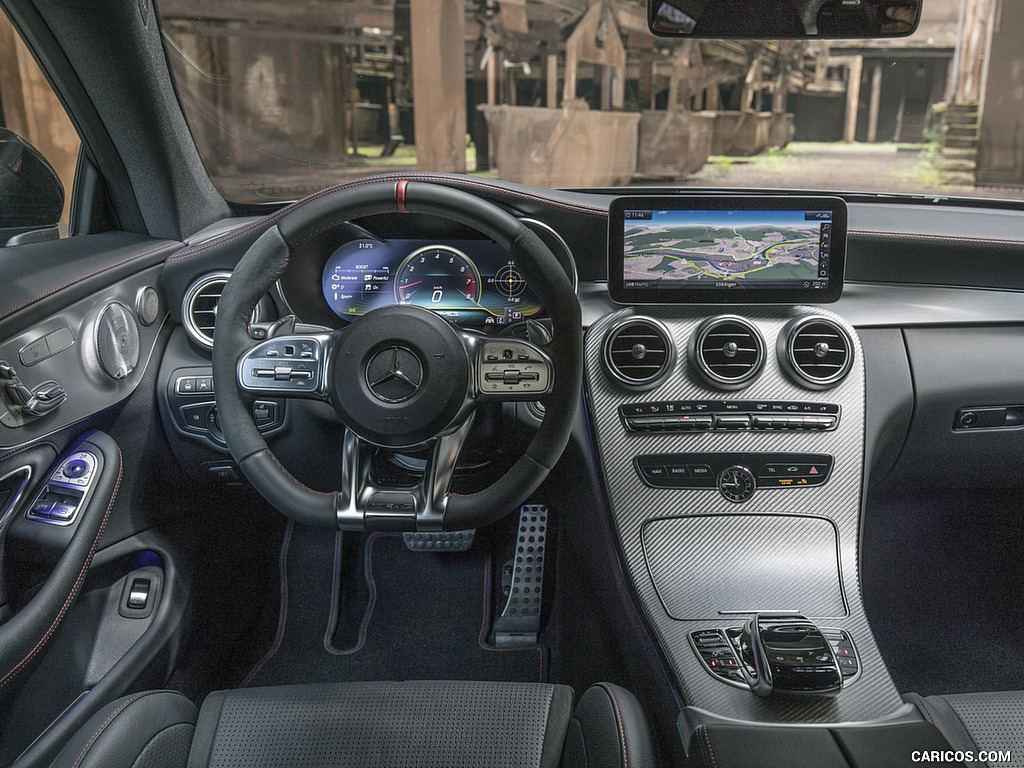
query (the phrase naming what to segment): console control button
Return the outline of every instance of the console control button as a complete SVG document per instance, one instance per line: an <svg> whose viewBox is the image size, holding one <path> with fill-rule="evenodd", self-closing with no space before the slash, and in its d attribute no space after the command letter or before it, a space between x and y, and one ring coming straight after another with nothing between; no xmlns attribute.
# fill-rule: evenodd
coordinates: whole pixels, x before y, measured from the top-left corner
<svg viewBox="0 0 1024 768"><path fill-rule="evenodd" d="M718 480L726 470L741 467L744 471L741 485L764 489L812 487L828 482L833 466L833 459L829 454L752 452L744 453L723 452L719 453L669 453L640 455L634 458L635 469L644 483L651 487L673 489L705 489L720 488ZM749 496L737 491L744 501ZM729 488L731 492L735 484L730 479ZM656 472L649 467L660 467Z"/></svg>
<svg viewBox="0 0 1024 768"><path fill-rule="evenodd" d="M624 427L630 431L652 431L650 421L660 418L663 431L689 431L695 429L708 429L719 431L751 429L760 431L779 430L795 430L818 431L835 429L838 425L840 408L837 404L808 402L726 401L676 401L622 405L619 410Z"/></svg>
<svg viewBox="0 0 1024 768"><path fill-rule="evenodd" d="M642 468L642 471L645 477L654 480L660 480L668 477L666 469L663 465L647 465Z"/></svg>

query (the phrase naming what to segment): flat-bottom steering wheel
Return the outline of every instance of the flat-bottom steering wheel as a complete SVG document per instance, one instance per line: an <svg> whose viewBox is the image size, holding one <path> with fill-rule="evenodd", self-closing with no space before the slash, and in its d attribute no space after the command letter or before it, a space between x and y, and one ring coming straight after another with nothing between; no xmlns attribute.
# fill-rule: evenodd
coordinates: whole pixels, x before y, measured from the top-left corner
<svg viewBox="0 0 1024 768"><path fill-rule="evenodd" d="M518 219L492 204L451 187L400 181L369 183L320 194L298 204L251 246L232 274L218 305L213 355L216 407L227 446L246 478L280 512L306 525L353 530L435 531L477 528L500 518L521 504L546 476L566 446L579 400L582 374L581 308L570 280L546 245ZM434 215L475 228L509 251L516 266L551 317L552 341L544 347L519 339L489 337L461 329L428 310L407 304L373 310L343 329L327 333L280 335L256 343L248 336L247 323L256 304L287 267L292 250L311 238L349 219L392 212ZM345 427L340 491L313 491L292 476L270 451L253 421L252 402L261 396L315 399L330 402ZM476 407L485 402L539 399L545 406L545 416L527 450L500 479L480 492L464 495L449 493L449 483ZM372 446L389 449L432 448L420 483L410 488L381 487L371 477Z"/></svg>

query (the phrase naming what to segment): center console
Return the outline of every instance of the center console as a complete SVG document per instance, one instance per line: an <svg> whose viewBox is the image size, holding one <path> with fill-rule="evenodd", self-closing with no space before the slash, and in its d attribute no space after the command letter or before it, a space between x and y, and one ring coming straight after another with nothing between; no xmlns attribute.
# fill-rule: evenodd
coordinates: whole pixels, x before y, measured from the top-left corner
<svg viewBox="0 0 1024 768"><path fill-rule="evenodd" d="M695 199L682 198L624 198L613 202L610 233L610 295L625 306L592 324L586 335L586 385L589 416L624 565L641 606L670 665L689 711L705 714L707 721L770 724L835 724L891 719L907 713L876 646L860 597L858 551L864 455L865 383L863 354L855 329L839 315L815 305L836 299L841 291L846 209L830 199Z"/></svg>

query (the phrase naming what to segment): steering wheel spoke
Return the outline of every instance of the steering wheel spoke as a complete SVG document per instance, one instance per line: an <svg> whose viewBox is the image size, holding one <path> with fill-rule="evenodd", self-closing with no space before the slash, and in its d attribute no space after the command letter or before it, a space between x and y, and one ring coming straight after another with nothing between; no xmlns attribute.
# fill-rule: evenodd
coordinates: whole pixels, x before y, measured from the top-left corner
<svg viewBox="0 0 1024 768"><path fill-rule="evenodd" d="M444 517L449 495L449 485L459 454L471 427L472 415L454 431L432 441L432 449L419 483L411 487L393 488L374 483L371 471L373 446L361 440L350 429L345 431L343 451L342 490L338 498L337 522L341 530L380 531L444 531Z"/></svg>
<svg viewBox="0 0 1024 768"><path fill-rule="evenodd" d="M334 341L334 335L328 333L277 336L252 346L240 359L237 368L237 379L240 390L259 396L286 397L320 400L327 400L327 364Z"/></svg>
<svg viewBox="0 0 1024 768"><path fill-rule="evenodd" d="M470 353L474 373L473 397L477 402L500 401L531 401L550 393L554 384L554 366L550 356L542 347L524 340L509 338L484 338L463 332L463 341Z"/></svg>

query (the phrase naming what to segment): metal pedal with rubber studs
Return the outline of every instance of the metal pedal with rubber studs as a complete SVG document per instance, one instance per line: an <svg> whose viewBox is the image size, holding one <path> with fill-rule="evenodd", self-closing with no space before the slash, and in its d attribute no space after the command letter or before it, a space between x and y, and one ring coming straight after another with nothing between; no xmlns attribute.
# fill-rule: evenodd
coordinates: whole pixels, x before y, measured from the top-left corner
<svg viewBox="0 0 1024 768"><path fill-rule="evenodd" d="M536 645L540 627L545 561L545 546L548 522L548 508L543 504L521 506L511 585L505 605L494 625L494 638L496 646Z"/></svg>

